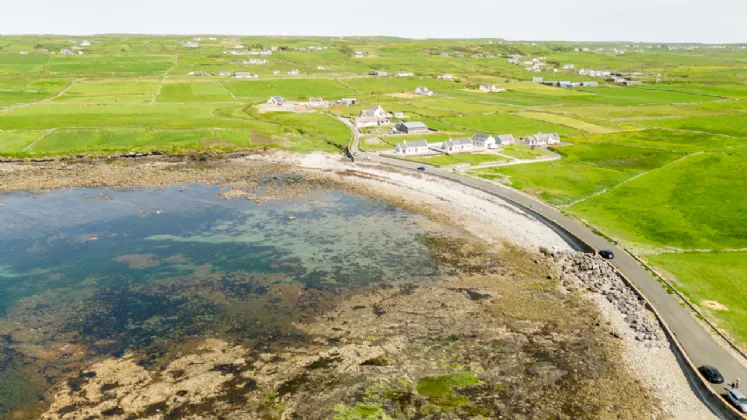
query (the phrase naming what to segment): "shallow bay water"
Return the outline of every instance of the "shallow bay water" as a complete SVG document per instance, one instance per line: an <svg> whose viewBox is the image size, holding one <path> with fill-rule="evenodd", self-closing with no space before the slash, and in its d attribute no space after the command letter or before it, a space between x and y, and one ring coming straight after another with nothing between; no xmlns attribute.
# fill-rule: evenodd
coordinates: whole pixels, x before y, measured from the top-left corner
<svg viewBox="0 0 747 420"><path fill-rule="evenodd" d="M446 230L426 218L377 201L334 190L317 191L292 199L262 201L218 199L220 187L191 184L166 188L113 190L95 189L60 190L47 193L17 192L0 195L0 328L0 416L33 412L35 406L43 406L44 390L62 379L73 377L96 359L133 353L141 356L143 365L159 365L190 346L190 341L210 337L226 338L260 350L302 342L308 337L293 325L332 307L340 296L362 287L439 281L443 276L421 236Z"/></svg>

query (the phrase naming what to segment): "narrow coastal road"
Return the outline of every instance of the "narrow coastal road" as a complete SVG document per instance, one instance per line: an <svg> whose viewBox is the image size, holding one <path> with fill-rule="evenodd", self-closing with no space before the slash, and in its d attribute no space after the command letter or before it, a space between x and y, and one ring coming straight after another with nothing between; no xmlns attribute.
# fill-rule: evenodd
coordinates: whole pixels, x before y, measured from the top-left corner
<svg viewBox="0 0 747 420"><path fill-rule="evenodd" d="M731 353L724 349L708 331L702 327L694 317L627 253L602 237L595 234L577 222L565 216L554 208L538 200L512 189L443 169L427 167L426 172L493 194L523 208L532 214L551 219L555 223L597 250L608 249L614 252L615 258L611 261L629 280L633 282L660 314L673 332L689 357L697 367L706 364L716 366L725 377L725 384L710 386L717 394L726 393L726 384L738 377L747 379L747 369ZM383 157L373 154L368 154L373 162L414 170L422 164ZM357 140L351 148L354 153L358 151Z"/></svg>

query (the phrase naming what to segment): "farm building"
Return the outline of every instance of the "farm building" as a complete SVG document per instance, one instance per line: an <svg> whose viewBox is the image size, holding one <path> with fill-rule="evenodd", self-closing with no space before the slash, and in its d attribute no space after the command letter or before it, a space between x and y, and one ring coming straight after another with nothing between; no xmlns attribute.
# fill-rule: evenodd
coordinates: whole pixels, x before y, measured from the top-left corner
<svg viewBox="0 0 747 420"><path fill-rule="evenodd" d="M427 153L428 149L428 144L426 140L416 140L414 141L404 141L396 145L395 151L397 154L408 155L414 155Z"/></svg>
<svg viewBox="0 0 747 420"><path fill-rule="evenodd" d="M357 99L353 98L342 98L337 102L343 105L356 105L357 101Z"/></svg>
<svg viewBox="0 0 747 420"><path fill-rule="evenodd" d="M485 92L505 92L506 90L507 89L498 88L497 86L493 85L480 85L478 90Z"/></svg>
<svg viewBox="0 0 747 420"><path fill-rule="evenodd" d="M496 141L494 137L486 134L476 133L478 134L473 135L471 139L474 147L479 148L491 148L495 147Z"/></svg>
<svg viewBox="0 0 747 420"><path fill-rule="evenodd" d="M435 93L426 87L424 87L420 86L422 87L417 87L415 91L415 94L427 96L433 96L434 94Z"/></svg>
<svg viewBox="0 0 747 420"><path fill-rule="evenodd" d="M314 107L326 106L326 102L320 97L311 97L310 99L309 97L308 105Z"/></svg>
<svg viewBox="0 0 747 420"><path fill-rule="evenodd" d="M472 151L473 147L473 141L469 138L454 138L456 139L451 139L442 143L441 150L447 154L468 152Z"/></svg>
<svg viewBox="0 0 747 420"><path fill-rule="evenodd" d="M396 111L398 112L394 112L393 115L396 118L405 118L405 116L404 112L400 111Z"/></svg>
<svg viewBox="0 0 747 420"><path fill-rule="evenodd" d="M412 122L401 122L397 123L396 127L395 127L398 132L403 133L409 134L426 133L430 131L427 125L422 122L418 121Z"/></svg>
<svg viewBox="0 0 747 420"><path fill-rule="evenodd" d="M411 72L407 71L402 71L397 73L397 77L409 77L415 75Z"/></svg>
<svg viewBox="0 0 747 420"><path fill-rule="evenodd" d="M235 74L235 78L258 78L258 75L250 73L251 72L236 72Z"/></svg>
<svg viewBox="0 0 747 420"><path fill-rule="evenodd" d="M563 66L563 69L573 69L576 67L572 64L567 64Z"/></svg>
<svg viewBox="0 0 747 420"><path fill-rule="evenodd" d="M511 134L503 134L495 136L495 141L496 145L510 145L515 143L515 139L513 135Z"/></svg>
<svg viewBox="0 0 747 420"><path fill-rule="evenodd" d="M532 82L537 83L542 83L544 81L543 77L533 77L532 80Z"/></svg>
<svg viewBox="0 0 747 420"><path fill-rule="evenodd" d="M268 101L267 103L271 105L276 105L280 106L284 104L285 104L286 100L281 96L272 96Z"/></svg>
<svg viewBox="0 0 747 420"><path fill-rule="evenodd" d="M598 87L599 85L599 83L594 81L585 81L580 83L580 85L583 87Z"/></svg>
<svg viewBox="0 0 747 420"><path fill-rule="evenodd" d="M538 134L526 137L522 140L523 144L531 146L544 146L556 144L560 143L560 138L558 134L554 133L550 134L538 133Z"/></svg>
<svg viewBox="0 0 747 420"><path fill-rule="evenodd" d="M573 87L573 86L572 82L568 81L560 81L557 83L557 87L564 87L568 88Z"/></svg>
<svg viewBox="0 0 747 420"><path fill-rule="evenodd" d="M454 80L454 76L451 74L443 74L438 76L438 79L450 80Z"/></svg>
<svg viewBox="0 0 747 420"><path fill-rule="evenodd" d="M381 71L373 71L369 74L375 76L387 76L388 74L387 72Z"/></svg>
<svg viewBox="0 0 747 420"><path fill-rule="evenodd" d="M220 73L219 71L219 76L222 76L227 77L231 76L231 72L229 71L221 71Z"/></svg>

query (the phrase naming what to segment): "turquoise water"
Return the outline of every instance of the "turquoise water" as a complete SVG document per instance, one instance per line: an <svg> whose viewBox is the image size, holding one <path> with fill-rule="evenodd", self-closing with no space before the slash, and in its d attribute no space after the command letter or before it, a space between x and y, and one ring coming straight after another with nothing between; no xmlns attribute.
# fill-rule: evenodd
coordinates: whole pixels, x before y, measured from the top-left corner
<svg viewBox="0 0 747 420"><path fill-rule="evenodd" d="M420 236L444 230L423 216L411 214L383 203L337 191L320 191L292 201L276 200L260 204L247 200L218 200L219 188L193 184L168 188L115 190L84 189L62 190L44 194L17 192L0 195L0 287L0 416L39 402L44 388L83 369L95 359L133 353L141 356L143 364L159 364L193 340L215 335L261 349L309 340L292 324L314 318L349 292L364 287L438 281L442 275Z"/></svg>

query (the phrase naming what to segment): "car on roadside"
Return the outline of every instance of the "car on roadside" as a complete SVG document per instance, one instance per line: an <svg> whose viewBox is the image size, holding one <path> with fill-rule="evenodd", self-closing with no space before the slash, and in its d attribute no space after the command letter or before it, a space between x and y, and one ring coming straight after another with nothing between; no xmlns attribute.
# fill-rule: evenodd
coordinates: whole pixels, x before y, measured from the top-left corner
<svg viewBox="0 0 747 420"><path fill-rule="evenodd" d="M353 152L353 156L358 156L358 152Z"/></svg>
<svg viewBox="0 0 747 420"><path fill-rule="evenodd" d="M365 154L364 159L371 160L371 159L370 155L366 155Z"/></svg>
<svg viewBox="0 0 747 420"><path fill-rule="evenodd" d="M743 413L747 413L747 398L739 390L735 389L730 389L727 393L727 397L730 402L735 405L738 410Z"/></svg>
<svg viewBox="0 0 747 420"><path fill-rule="evenodd" d="M610 260L614 258L614 254L612 251L608 250L600 250L599 253L599 255L603 258Z"/></svg>
<svg viewBox="0 0 747 420"><path fill-rule="evenodd" d="M427 169L423 166L419 166L421 167L417 167L417 170L424 171Z"/></svg>
<svg viewBox="0 0 747 420"><path fill-rule="evenodd" d="M705 379L712 383L719 384L723 383L724 379L721 373L715 367L708 365L703 365L698 368L698 370Z"/></svg>

